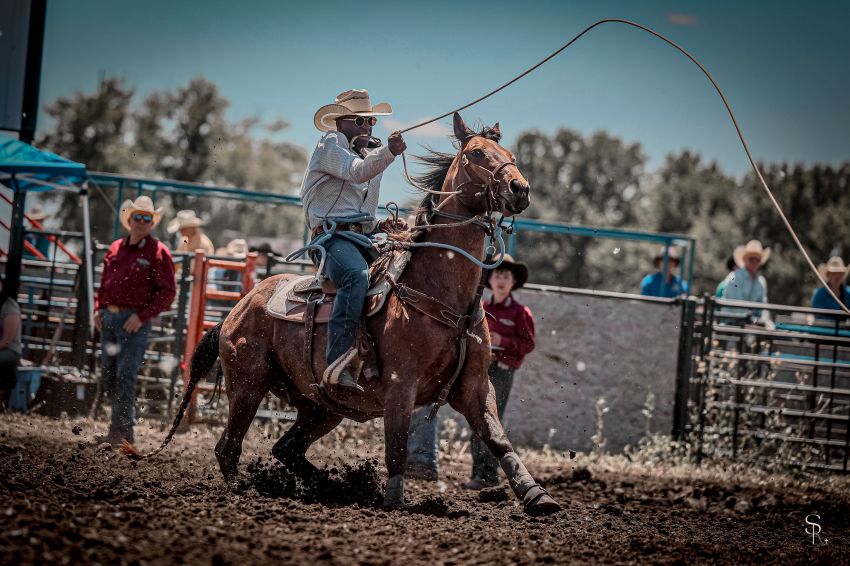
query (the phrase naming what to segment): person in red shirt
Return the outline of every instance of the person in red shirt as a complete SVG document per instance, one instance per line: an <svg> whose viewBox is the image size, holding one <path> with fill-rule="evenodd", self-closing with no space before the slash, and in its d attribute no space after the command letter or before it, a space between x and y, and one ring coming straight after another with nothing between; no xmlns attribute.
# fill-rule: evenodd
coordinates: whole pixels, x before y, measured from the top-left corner
<svg viewBox="0 0 850 566"><path fill-rule="evenodd" d="M535 330L533 316L529 308L519 303L511 293L524 285L528 277L528 270L525 264L514 261L510 255L505 254L502 264L490 274L487 285L492 291L492 296L484 305L491 341L492 359L488 374L494 389L499 419L503 417L512 386L515 372L521 365L525 356L535 348ZM477 436L473 436L471 443L473 463L471 479L462 486L468 489L477 490L498 485L499 462Z"/></svg>
<svg viewBox="0 0 850 566"><path fill-rule="evenodd" d="M151 232L161 219L161 209L154 209L152 200L146 196L140 196L134 201L126 201L122 206L120 218L129 235L112 243L104 258L103 272L94 307L94 322L101 335L102 354L101 365L103 387L110 399L112 407L111 422L108 435L97 439L117 445L126 440L134 443L135 395L138 372L143 362L152 319L171 305L176 293L175 268L171 253L163 243L151 236Z"/></svg>

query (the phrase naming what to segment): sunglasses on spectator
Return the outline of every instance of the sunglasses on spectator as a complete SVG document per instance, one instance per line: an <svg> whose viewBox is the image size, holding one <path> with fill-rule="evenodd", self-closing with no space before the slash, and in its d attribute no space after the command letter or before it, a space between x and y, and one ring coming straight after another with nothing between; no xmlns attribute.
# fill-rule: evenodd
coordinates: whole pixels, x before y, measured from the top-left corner
<svg viewBox="0 0 850 566"><path fill-rule="evenodd" d="M370 126L374 126L377 122L377 118L373 116L363 117L365 116L356 116L358 117L341 118L341 120L350 121L354 121L356 126L361 127L367 124Z"/></svg>
<svg viewBox="0 0 850 566"><path fill-rule="evenodd" d="M149 223L153 221L153 216L149 214L144 214L136 213L131 216L134 221L139 222Z"/></svg>

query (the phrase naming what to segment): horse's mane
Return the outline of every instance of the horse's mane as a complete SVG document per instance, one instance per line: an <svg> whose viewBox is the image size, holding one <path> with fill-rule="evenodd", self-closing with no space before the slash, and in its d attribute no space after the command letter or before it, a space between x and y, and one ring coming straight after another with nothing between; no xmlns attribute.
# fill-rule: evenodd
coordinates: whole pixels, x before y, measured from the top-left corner
<svg viewBox="0 0 850 566"><path fill-rule="evenodd" d="M449 169L455 158L455 154L438 152L425 145L426 154L413 156L415 160L426 167L425 173L411 177L417 187L433 191L441 191ZM434 208L434 201L431 194L426 193L423 198L416 212L415 225L419 226L429 224ZM498 143L502 135L491 127L482 127L477 131L470 130L463 140L455 136L450 136L453 141L453 145L459 150L462 142L471 137L479 136L484 137Z"/></svg>

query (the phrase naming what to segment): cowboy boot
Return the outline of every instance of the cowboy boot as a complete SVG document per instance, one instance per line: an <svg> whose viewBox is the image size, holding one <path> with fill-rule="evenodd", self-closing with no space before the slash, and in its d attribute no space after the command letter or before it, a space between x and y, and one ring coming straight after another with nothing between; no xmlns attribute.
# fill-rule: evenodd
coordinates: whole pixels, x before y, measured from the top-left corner
<svg viewBox="0 0 850 566"><path fill-rule="evenodd" d="M352 368L350 366L346 366L339 375L339 379L337 385L348 390L355 390L360 392L364 392L363 387L358 384L353 374Z"/></svg>
<svg viewBox="0 0 850 566"><path fill-rule="evenodd" d="M362 364L357 358L357 350L353 346L337 359L330 363L323 375L323 384L336 385L349 390L356 390L362 392L363 388L357 384L356 375L359 375Z"/></svg>

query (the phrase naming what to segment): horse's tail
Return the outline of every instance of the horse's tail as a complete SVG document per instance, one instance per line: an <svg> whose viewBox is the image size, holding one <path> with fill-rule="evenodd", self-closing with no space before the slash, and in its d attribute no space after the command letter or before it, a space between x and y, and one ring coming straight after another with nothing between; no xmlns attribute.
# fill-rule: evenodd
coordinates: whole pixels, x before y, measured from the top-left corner
<svg viewBox="0 0 850 566"><path fill-rule="evenodd" d="M198 382L203 378L208 375L219 356L219 341L223 322L219 323L205 334L196 346L192 357L190 379L177 414L170 430L167 436L159 447L150 453L145 455L141 454L132 444L124 440L121 447L121 452L134 459L144 459L149 458L159 453L170 443L180 424L193 396L193 392ZM217 376L218 383L221 376Z"/></svg>

